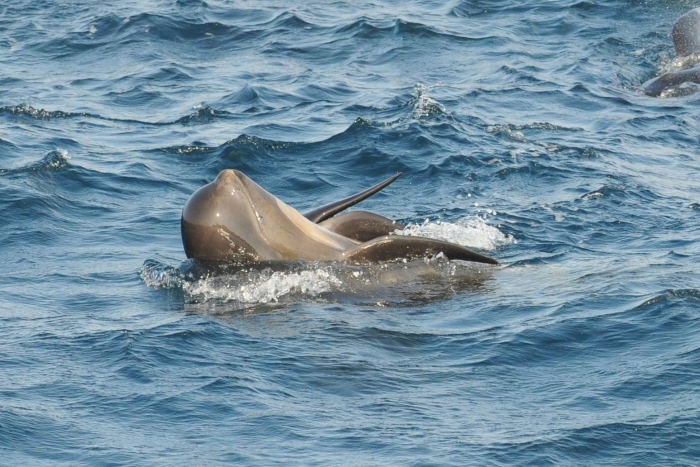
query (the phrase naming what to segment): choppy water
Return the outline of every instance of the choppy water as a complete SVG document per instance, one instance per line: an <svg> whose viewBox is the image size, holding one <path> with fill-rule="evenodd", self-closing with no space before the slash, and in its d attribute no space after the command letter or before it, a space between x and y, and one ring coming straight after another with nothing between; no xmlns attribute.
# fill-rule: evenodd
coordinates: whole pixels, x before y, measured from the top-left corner
<svg viewBox="0 0 700 467"><path fill-rule="evenodd" d="M0 3L0 384L0 465L694 465L700 457L700 215L699 94L661 99L641 95L639 85L669 68L674 54L668 31L676 18L699 3L688 1L452 1L294 3L230 1L21 1ZM368 268L327 264L299 264L197 277L185 260L179 233L180 211L190 194L225 168L236 168L301 211L341 198L402 170L402 178L361 206L410 225L409 231L459 241L501 261L495 269L437 261Z"/></svg>

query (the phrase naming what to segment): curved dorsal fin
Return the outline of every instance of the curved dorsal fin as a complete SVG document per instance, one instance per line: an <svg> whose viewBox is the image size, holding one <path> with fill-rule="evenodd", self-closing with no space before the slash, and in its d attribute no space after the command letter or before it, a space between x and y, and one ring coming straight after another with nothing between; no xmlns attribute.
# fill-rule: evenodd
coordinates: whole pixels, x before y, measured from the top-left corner
<svg viewBox="0 0 700 467"><path fill-rule="evenodd" d="M321 222L350 207L371 196L384 188L393 182L403 174L400 172L395 175L380 183L366 190L346 198L312 210L303 214L306 218L315 223Z"/></svg>

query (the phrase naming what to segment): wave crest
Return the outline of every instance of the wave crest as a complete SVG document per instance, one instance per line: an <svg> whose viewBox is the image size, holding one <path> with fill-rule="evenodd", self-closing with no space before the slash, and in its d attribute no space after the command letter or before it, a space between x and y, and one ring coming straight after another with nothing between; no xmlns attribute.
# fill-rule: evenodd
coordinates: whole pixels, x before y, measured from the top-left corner
<svg viewBox="0 0 700 467"><path fill-rule="evenodd" d="M61 111L60 110L52 111L41 109L37 109L26 103L14 106L6 106L0 107L0 113L8 113L16 115L28 116L35 119L42 120L46 120L56 118L80 116L91 116L86 113L76 113Z"/></svg>
<svg viewBox="0 0 700 467"><path fill-rule="evenodd" d="M185 275L179 269L166 265L154 260L146 260L144 264L138 271L139 276L148 287L156 289L162 288L166 289L181 288L184 280L186 280Z"/></svg>
<svg viewBox="0 0 700 467"><path fill-rule="evenodd" d="M447 113L445 107L440 103L428 95L429 87L419 83L415 87L416 97L409 102L409 104L413 109L412 113L414 118L419 119L423 117L429 117L433 115L439 115Z"/></svg>

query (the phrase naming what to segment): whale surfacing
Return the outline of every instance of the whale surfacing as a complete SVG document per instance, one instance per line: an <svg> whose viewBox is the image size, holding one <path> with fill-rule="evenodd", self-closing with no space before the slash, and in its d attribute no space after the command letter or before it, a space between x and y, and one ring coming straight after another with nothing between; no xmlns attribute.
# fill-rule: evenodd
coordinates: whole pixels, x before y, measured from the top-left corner
<svg viewBox="0 0 700 467"><path fill-rule="evenodd" d="M399 174L361 193L312 211L305 216L262 188L240 171L228 169L221 172L214 181L197 190L188 200L182 212L181 231L183 246L187 257L195 260L252 263L266 261L333 261L363 263L373 263L418 258L443 253L448 259L498 264L496 260L451 243L422 237L409 237L389 234L402 226L387 218L364 211L355 211L332 218L335 214L375 193L398 178Z"/></svg>
<svg viewBox="0 0 700 467"><path fill-rule="evenodd" d="M686 83L700 84L700 66L698 62L700 58L700 8L695 8L677 19L673 26L671 36L674 44L674 48L678 59L687 63L685 69L668 72L643 84L643 91L648 95L656 97L661 96L664 92Z"/></svg>

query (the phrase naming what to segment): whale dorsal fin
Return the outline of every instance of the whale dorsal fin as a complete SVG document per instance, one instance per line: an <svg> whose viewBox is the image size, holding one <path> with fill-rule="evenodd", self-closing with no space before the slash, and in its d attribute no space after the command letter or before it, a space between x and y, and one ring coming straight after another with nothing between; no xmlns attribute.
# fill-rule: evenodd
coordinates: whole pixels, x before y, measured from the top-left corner
<svg viewBox="0 0 700 467"><path fill-rule="evenodd" d="M395 180L403 174L400 172L395 175L380 183L366 190L346 198L312 210L303 214L306 218L315 223L321 222L348 208L373 195L395 181Z"/></svg>

